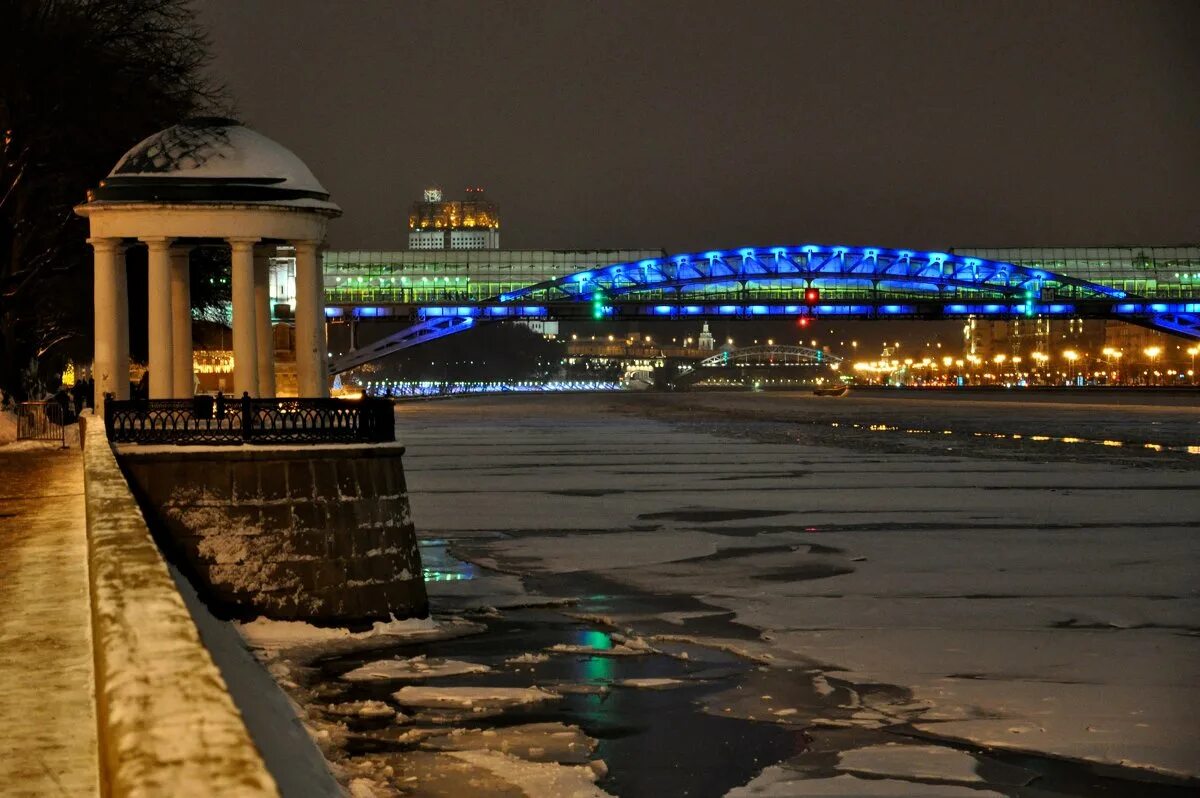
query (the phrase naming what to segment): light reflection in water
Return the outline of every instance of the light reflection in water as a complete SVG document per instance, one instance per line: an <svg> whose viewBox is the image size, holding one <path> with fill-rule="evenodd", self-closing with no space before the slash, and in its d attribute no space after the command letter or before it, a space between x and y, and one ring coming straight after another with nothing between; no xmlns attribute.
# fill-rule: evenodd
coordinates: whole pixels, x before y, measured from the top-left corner
<svg viewBox="0 0 1200 798"><path fill-rule="evenodd" d="M479 570L476 565L458 559L449 554L446 539L432 539L420 542L423 578L427 582L443 582L472 580L478 576Z"/></svg>
<svg viewBox="0 0 1200 798"><path fill-rule="evenodd" d="M441 582L446 581L457 581L470 580L476 578L477 572L474 566L467 565L465 568L449 571L430 568L423 568L422 573L425 581Z"/></svg>
<svg viewBox="0 0 1200 798"><path fill-rule="evenodd" d="M614 676L614 669L615 663L612 657L600 655L596 656L585 656L577 657L576 669L576 678L589 684L602 685L610 684ZM613 648L614 644L610 636L602 631L594 630L580 630L575 637L578 645L599 650L605 650Z"/></svg>
<svg viewBox="0 0 1200 798"><path fill-rule="evenodd" d="M987 438L1018 441L1025 439L1038 442L1054 442L1068 444L1090 444L1111 447L1137 447L1137 443L1108 439L1092 439L1069 436L1026 435L1015 433L971 432L972 437ZM829 422L829 426L833 428L846 427L874 432L901 432L905 434L922 435L940 434L945 435L955 434L952 429L934 430L914 428L901 428L884 424L870 424ZM1157 452L1175 452L1193 455L1200 455L1200 445L1169 446L1156 443L1142 443L1141 448Z"/></svg>

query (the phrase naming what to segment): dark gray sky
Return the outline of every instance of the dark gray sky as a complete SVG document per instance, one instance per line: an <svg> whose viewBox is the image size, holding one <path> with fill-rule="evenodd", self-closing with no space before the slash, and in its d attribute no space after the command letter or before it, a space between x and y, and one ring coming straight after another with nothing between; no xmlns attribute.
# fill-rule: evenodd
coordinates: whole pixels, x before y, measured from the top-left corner
<svg viewBox="0 0 1200 798"><path fill-rule="evenodd" d="M452 196L478 183L501 205L504 248L664 247L673 251L811 241L892 246L1171 244L1200 241L1200 3L1116 2L669 2L425 2L297 0L196 0L215 47L215 72L228 85L243 121L298 152L346 211L329 233L335 248L404 248L408 206L425 184L438 183Z"/></svg>

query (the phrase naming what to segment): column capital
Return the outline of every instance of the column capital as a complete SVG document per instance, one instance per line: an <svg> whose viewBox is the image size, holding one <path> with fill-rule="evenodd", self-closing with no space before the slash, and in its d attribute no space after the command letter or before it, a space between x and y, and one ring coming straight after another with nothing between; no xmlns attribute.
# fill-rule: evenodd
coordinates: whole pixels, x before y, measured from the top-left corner
<svg viewBox="0 0 1200 798"><path fill-rule="evenodd" d="M124 241L120 238L90 237L85 241L97 251L112 251L124 248Z"/></svg>
<svg viewBox="0 0 1200 798"><path fill-rule="evenodd" d="M321 241L313 240L297 240L297 241L290 242L298 254L301 250L308 252L315 253L323 243Z"/></svg>
<svg viewBox="0 0 1200 798"><path fill-rule="evenodd" d="M258 237L227 237L225 239L234 251L248 251L252 252L254 245L258 243L261 239Z"/></svg>
<svg viewBox="0 0 1200 798"><path fill-rule="evenodd" d="M169 249L174 240L172 237L158 236L147 236L143 237L139 237L139 241L145 244L149 249L156 250L160 249L165 250Z"/></svg>

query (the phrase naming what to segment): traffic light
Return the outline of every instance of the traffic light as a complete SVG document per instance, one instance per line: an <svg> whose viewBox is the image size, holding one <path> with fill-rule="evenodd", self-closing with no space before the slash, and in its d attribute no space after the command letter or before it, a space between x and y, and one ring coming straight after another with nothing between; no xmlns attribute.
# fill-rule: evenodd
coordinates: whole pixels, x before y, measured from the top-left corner
<svg viewBox="0 0 1200 798"><path fill-rule="evenodd" d="M598 320L603 319L608 310L605 300L605 296L601 290L597 289L593 295L592 300L592 318Z"/></svg>
<svg viewBox="0 0 1200 798"><path fill-rule="evenodd" d="M1030 317L1034 316L1034 292L1030 289L1026 289L1024 296L1024 313L1026 317Z"/></svg>
<svg viewBox="0 0 1200 798"><path fill-rule="evenodd" d="M805 288L804 295L804 302L809 305L817 303L820 299L820 293L819 289L813 287Z"/></svg>

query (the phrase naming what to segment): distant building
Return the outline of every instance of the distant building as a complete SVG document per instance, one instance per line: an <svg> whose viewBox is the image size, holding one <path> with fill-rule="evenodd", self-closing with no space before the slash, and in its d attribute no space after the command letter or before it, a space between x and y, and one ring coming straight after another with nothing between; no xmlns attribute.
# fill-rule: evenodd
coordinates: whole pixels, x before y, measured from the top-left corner
<svg viewBox="0 0 1200 798"><path fill-rule="evenodd" d="M708 323L706 321L698 338L698 349L705 351L710 351L714 349L714 337L709 329Z"/></svg>
<svg viewBox="0 0 1200 798"><path fill-rule="evenodd" d="M409 250L499 250L499 219L498 206L485 198L482 187L468 187L466 191L466 200L445 200L440 188L429 188L424 191L422 199L413 203L409 216Z"/></svg>

